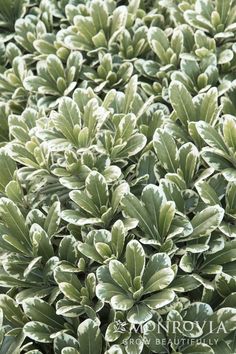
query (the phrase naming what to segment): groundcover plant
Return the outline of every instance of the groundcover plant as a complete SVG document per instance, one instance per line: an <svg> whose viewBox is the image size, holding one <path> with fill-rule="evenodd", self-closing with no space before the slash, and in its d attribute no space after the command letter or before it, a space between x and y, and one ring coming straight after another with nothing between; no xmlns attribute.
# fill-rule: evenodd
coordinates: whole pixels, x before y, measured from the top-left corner
<svg viewBox="0 0 236 354"><path fill-rule="evenodd" d="M231 354L236 353L236 32L236 0L11 0L0 0L0 354L152 354Z"/></svg>

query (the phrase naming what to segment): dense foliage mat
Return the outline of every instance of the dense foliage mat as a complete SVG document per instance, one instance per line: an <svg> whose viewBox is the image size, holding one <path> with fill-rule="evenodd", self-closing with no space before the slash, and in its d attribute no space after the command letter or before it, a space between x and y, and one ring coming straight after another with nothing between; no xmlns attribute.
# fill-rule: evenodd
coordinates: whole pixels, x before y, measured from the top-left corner
<svg viewBox="0 0 236 354"><path fill-rule="evenodd" d="M102 0L0 0L0 291L0 354L45 354L49 353L62 354L175 354L229 354L236 353L236 42L236 0L132 0L128 1Z"/></svg>

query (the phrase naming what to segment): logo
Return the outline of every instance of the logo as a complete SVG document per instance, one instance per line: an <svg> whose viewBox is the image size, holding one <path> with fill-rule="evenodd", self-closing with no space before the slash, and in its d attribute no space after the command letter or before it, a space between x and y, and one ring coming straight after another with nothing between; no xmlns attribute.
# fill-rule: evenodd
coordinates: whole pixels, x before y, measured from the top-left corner
<svg viewBox="0 0 236 354"><path fill-rule="evenodd" d="M176 321L156 322L150 321L145 324L130 324L130 323L118 320L115 324L116 331L122 333L129 332L141 335L137 338L130 338L123 341L123 345L131 344L135 344L139 345L143 343L147 345L150 343L149 334L152 333L152 342L155 337L156 344L164 346L171 345L179 346L180 345L189 345L202 343L210 345L216 345L218 342L217 334L223 333L228 334L227 330L223 322L217 323L213 321L205 321L201 322L197 321ZM216 334L216 339L211 336L207 336L210 334Z"/></svg>

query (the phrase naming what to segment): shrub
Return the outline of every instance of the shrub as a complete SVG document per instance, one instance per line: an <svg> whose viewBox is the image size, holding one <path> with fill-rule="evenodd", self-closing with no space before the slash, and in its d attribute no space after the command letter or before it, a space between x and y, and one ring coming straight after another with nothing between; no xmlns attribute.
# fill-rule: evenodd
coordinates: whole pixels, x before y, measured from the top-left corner
<svg viewBox="0 0 236 354"><path fill-rule="evenodd" d="M0 261L0 354L104 354L178 354L236 354L235 334L236 326L236 47L235 41L236 21L236 0L230 0L128 0L124 1L106 0L0 0Z"/></svg>

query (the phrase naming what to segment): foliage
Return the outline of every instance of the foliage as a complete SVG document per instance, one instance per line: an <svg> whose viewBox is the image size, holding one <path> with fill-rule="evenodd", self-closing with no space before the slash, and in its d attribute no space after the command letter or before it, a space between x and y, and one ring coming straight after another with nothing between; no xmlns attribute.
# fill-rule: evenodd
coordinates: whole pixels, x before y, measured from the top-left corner
<svg viewBox="0 0 236 354"><path fill-rule="evenodd" d="M122 0L0 0L0 354L149 354L153 353L166 354L231 354L236 352L236 85L236 0Z"/></svg>

